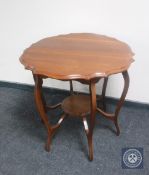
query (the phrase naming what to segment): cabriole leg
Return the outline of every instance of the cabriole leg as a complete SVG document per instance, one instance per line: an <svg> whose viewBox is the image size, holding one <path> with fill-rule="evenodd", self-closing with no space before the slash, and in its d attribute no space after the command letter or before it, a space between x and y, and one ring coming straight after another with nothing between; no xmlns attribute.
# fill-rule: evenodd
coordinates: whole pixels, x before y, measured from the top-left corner
<svg viewBox="0 0 149 175"><path fill-rule="evenodd" d="M36 105L40 116L43 122L47 129L48 136L47 141L45 146L46 150L46 151L50 151L51 140L53 135L55 132L59 127L61 123L65 117L64 113L60 118L58 122L53 126L51 126L48 120L48 117L46 113L46 107L44 103L42 92L42 77L41 77L38 75L34 75L35 85L34 93ZM55 108L60 105L56 105L50 108Z"/></svg>
<svg viewBox="0 0 149 175"><path fill-rule="evenodd" d="M90 124L88 136L89 152L89 158L92 162L93 158L93 143L92 138L93 140L92 136L93 138L93 131L95 123L96 107L96 90L95 83L94 81L90 81L90 91L91 105L91 109L90 120Z"/></svg>
<svg viewBox="0 0 149 175"><path fill-rule="evenodd" d="M102 91L102 100L103 110L106 111L106 104L105 99L106 101L105 97L107 85L108 81L108 77L105 77L104 80Z"/></svg>
<svg viewBox="0 0 149 175"><path fill-rule="evenodd" d="M120 129L118 123L118 116L121 108L125 100L125 98L127 94L129 86L129 76L127 71L126 71L122 72L122 73L124 80L124 86L122 94L118 103L115 110L115 113L111 114L112 113L108 113L99 108L97 108L97 112L98 112L103 116L113 121L115 125L116 129L116 135L119 135L120 133Z"/></svg>
<svg viewBox="0 0 149 175"><path fill-rule="evenodd" d="M115 120L114 121L117 132L116 133L118 136L120 133L120 129L118 123L118 116L121 108L125 100L125 98L127 94L129 86L129 75L127 71L123 72L122 73L124 80L124 86L122 94L120 99L117 105L115 112Z"/></svg>

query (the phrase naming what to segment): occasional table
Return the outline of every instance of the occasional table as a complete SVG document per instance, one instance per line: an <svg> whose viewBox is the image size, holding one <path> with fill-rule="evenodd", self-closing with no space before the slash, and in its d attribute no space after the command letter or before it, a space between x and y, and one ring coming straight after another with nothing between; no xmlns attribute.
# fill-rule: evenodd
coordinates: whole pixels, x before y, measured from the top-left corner
<svg viewBox="0 0 149 175"><path fill-rule="evenodd" d="M46 145L45 147L47 151L50 151L51 140L53 135L60 125L66 116L75 116L81 118L83 122L86 134L88 140L89 150L89 159L93 161L93 141L92 141L95 122L96 111L101 114L101 115L114 122L116 129L116 134L119 135L120 131L118 124L118 115L125 99L128 90L129 84L129 76L127 71L130 65L133 61L133 53L128 45L123 42L113 38L102 35L87 33L72 33L74 34L60 35L51 37L43 39L33 44L28 48L24 52L20 58L21 63L25 66L26 69L31 70L34 78L35 84L34 94L36 103L40 116L46 127L48 135ZM64 81L70 81L70 89L71 95L65 99L60 103L53 106L48 106L46 102L42 93L42 84L44 78L49 78L56 79ZM124 86L123 91L114 113L107 113L105 106L105 96L106 88L109 76L118 73L122 73L124 81ZM89 85L89 95L75 95L73 91L72 80L78 81L84 84ZM53 109L61 107L63 111L62 115L56 124L53 127L49 122L47 114L47 111ZM97 106L96 83L103 78L104 80L102 91L100 98L101 102L102 100L103 107ZM89 123L87 117L89 114Z"/></svg>

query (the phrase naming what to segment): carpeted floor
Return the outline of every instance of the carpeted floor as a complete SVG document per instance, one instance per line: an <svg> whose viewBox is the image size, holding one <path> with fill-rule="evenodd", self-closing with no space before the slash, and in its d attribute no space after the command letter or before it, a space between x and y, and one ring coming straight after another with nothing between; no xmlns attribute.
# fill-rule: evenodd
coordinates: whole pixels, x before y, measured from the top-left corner
<svg viewBox="0 0 149 175"><path fill-rule="evenodd" d="M91 163L88 159L88 149L86 137L83 128L83 126L80 120L73 118L69 118L65 120L53 139L52 143L51 152L47 153L44 149L44 145L46 138L46 131L43 124L41 123L34 103L33 92L32 90L23 90L12 88L0 87L0 175L79 175L149 175L149 109L146 107L142 108L125 105L122 109L119 117L119 121L121 129L121 134L118 138L114 132L114 125L109 121L97 115L96 126L94 132L94 159ZM144 150L144 169L122 169L121 164L121 150L126 147L142 147ZM49 103L55 103L62 100L68 93L56 92L52 90L47 93L46 91L46 98ZM108 110L113 110L115 105L108 103ZM60 114L60 110L55 113ZM53 121L54 123L54 119L49 119Z"/></svg>

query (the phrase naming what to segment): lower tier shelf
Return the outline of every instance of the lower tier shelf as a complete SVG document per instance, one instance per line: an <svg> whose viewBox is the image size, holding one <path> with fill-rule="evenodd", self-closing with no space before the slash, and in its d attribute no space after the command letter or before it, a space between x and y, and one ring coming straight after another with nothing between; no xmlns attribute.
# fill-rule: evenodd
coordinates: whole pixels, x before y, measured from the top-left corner
<svg viewBox="0 0 149 175"><path fill-rule="evenodd" d="M63 100L62 104L61 106L64 112L69 115L77 117L83 116L82 117L89 114L90 112L90 96L86 95L72 95Z"/></svg>

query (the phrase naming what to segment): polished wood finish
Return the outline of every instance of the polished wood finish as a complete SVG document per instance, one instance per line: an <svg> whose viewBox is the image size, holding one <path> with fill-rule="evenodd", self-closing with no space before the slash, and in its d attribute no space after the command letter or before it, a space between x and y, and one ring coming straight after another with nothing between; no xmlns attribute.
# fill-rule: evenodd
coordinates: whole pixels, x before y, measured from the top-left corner
<svg viewBox="0 0 149 175"><path fill-rule="evenodd" d="M51 140L53 135L55 132L59 127L65 117L65 114L62 115L57 123L53 126L52 127L48 120L48 116L47 116L45 108L46 108L45 103L43 101L43 97L41 87L42 89L42 84L43 82L41 77L37 75L34 75L35 84L35 88L34 90L36 105L41 118L45 125L47 129L48 136L46 146L45 144L45 149L48 151L50 151Z"/></svg>
<svg viewBox="0 0 149 175"><path fill-rule="evenodd" d="M62 106L63 111L67 114L71 116L80 117L80 116L82 117L87 115L90 114L90 96L84 95L72 95L63 100L62 104L61 108Z"/></svg>
<svg viewBox="0 0 149 175"><path fill-rule="evenodd" d="M89 159L93 161L93 133L95 122L95 116L97 111L103 116L113 121L115 125L116 129L116 134L119 135L120 131L118 124L118 115L123 104L128 90L129 84L129 76L127 70L133 61L133 53L127 44L113 38L101 35L86 33L82 33L78 34L74 34L62 35L46 38L32 45L27 49L24 52L20 58L21 63L28 69L32 71L35 82L35 91L34 89L36 105L39 112L41 118L47 129L48 136L45 148L48 152L50 150L51 140L53 135L60 125L66 116L77 116L81 118L83 122L85 131L87 137L89 149ZM63 102L52 106L47 105L42 92L42 78L53 78L57 79L70 81L70 97L66 98ZM122 73L124 80L124 88L120 99L113 114L106 112L106 108L105 99L106 89L109 75L116 73ZM87 84L89 87L90 96L78 95L79 96L74 95L72 80L76 80L84 84ZM53 127L48 120L47 111L54 109L61 106L64 112L57 123ZM96 90L96 83L104 77L103 87L101 96L102 102L102 108L97 105ZM86 118L88 114L90 114L89 123L88 123Z"/></svg>
<svg viewBox="0 0 149 175"><path fill-rule="evenodd" d="M129 76L127 71L126 71L122 72L122 73L124 80L124 86L122 94L119 101L117 105L114 113L113 114L109 113L106 112L99 108L97 108L97 112L101 113L100 114L108 119L112 120L114 122L116 129L116 131L117 137L120 133L120 129L118 123L118 115L123 104L125 100L126 95L128 91L129 85ZM107 81L106 84L107 86Z"/></svg>
<svg viewBox="0 0 149 175"><path fill-rule="evenodd" d="M95 84L97 83L93 80L91 80L90 83L89 87L90 91L91 107L90 123L90 127L89 132L87 136L88 137L89 151L89 156L90 160L93 160L93 140L92 142L93 138L92 140L93 135L93 131L95 123L96 109L96 89Z"/></svg>
<svg viewBox="0 0 149 175"><path fill-rule="evenodd" d="M72 80L69 81L70 85L70 93L71 95L74 94L73 88L73 84Z"/></svg>
<svg viewBox="0 0 149 175"><path fill-rule="evenodd" d="M108 81L108 77L104 78L104 81L102 91L102 102L104 111L106 111L106 106L105 99L106 89Z"/></svg>
<svg viewBox="0 0 149 175"><path fill-rule="evenodd" d="M78 34L61 35L47 38L43 39L36 43L31 45L32 46L25 50L23 54L20 58L21 63L28 69L32 71L35 74L40 74L52 78L64 80L77 79L89 80L93 78L106 77L112 74L118 73L127 70L130 65L133 61L132 57L133 53L128 45L116 39L101 35L94 34L88 33L82 33Z"/></svg>

